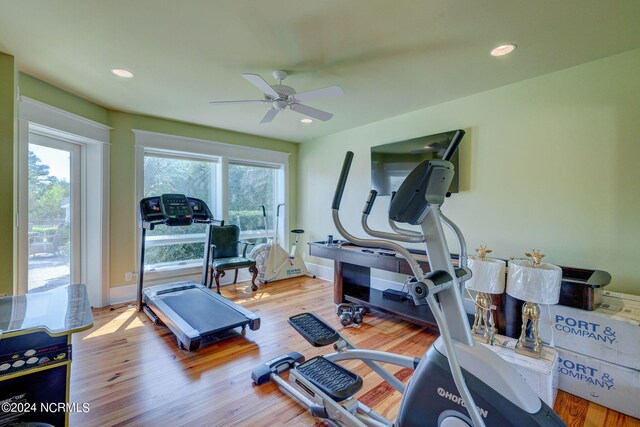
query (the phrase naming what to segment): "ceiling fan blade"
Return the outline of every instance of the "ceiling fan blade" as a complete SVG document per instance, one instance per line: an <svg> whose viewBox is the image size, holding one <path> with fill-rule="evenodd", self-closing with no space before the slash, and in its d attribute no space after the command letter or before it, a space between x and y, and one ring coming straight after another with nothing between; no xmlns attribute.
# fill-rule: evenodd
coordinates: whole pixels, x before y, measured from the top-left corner
<svg viewBox="0 0 640 427"><path fill-rule="evenodd" d="M308 116L319 120L326 121L333 117L333 114L320 110L301 104L294 103L290 105L290 109L294 111Z"/></svg>
<svg viewBox="0 0 640 427"><path fill-rule="evenodd" d="M275 117L278 113L280 111L272 107L268 110L263 118L260 123L263 124L271 122Z"/></svg>
<svg viewBox="0 0 640 427"><path fill-rule="evenodd" d="M236 101L214 101L208 103L215 105L218 104L236 104L257 103L266 103L271 101L263 100L238 100Z"/></svg>
<svg viewBox="0 0 640 427"><path fill-rule="evenodd" d="M280 95L260 76L256 74L243 73L242 76L266 94L273 98L280 98Z"/></svg>
<svg viewBox="0 0 640 427"><path fill-rule="evenodd" d="M306 102L306 101L323 99L331 97L339 96L343 96L345 94L341 87L337 86L328 87L299 93L297 93L291 96L294 100L301 102Z"/></svg>

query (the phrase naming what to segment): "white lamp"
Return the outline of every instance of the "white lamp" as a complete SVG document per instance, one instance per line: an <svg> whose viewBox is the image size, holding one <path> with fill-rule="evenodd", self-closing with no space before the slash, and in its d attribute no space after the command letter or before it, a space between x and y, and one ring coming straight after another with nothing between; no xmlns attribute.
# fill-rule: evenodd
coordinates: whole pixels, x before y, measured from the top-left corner
<svg viewBox="0 0 640 427"><path fill-rule="evenodd" d="M509 262L509 271L507 281L507 293L513 297L525 301L522 307L522 323L521 334L516 345L516 352L539 358L542 352L542 342L538 332L538 323L540 312L538 304L558 304L561 287L562 271L560 267L547 263L540 262L545 255L536 250L532 252L524 254L532 260L513 260ZM533 335L532 339L526 336L526 331L529 321L531 321Z"/></svg>
<svg viewBox="0 0 640 427"><path fill-rule="evenodd" d="M475 257L470 257L468 261L468 266L472 273L471 279L467 281L465 285L467 289L476 291L475 310L474 323L472 327L472 332L475 338L488 343L492 342L496 332L494 313L492 307L491 294L503 294L505 287L505 261L492 258L487 258L486 254L493 252L482 246L476 250L480 256Z"/></svg>

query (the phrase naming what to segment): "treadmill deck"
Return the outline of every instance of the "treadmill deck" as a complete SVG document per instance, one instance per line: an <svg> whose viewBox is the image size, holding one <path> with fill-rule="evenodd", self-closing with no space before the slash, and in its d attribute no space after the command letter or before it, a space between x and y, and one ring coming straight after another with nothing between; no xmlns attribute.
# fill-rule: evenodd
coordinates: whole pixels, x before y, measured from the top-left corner
<svg viewBox="0 0 640 427"><path fill-rule="evenodd" d="M249 325L252 330L257 330L260 325L260 319L254 313L227 299L199 283L195 282L180 282L172 284L152 286L143 290L144 302L153 312L176 336L185 348L192 350L196 349L200 344L201 340L219 335L234 328Z"/></svg>
<svg viewBox="0 0 640 427"><path fill-rule="evenodd" d="M171 306L174 312L195 329L202 334L213 333L221 331L247 323L247 318L239 312L230 307L220 303L208 293L201 289L196 288L158 295L156 298Z"/></svg>

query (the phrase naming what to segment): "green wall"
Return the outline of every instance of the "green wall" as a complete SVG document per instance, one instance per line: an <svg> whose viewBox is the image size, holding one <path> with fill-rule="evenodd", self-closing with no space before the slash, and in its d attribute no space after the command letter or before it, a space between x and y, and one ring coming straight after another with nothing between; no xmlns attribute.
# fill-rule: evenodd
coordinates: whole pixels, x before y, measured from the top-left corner
<svg viewBox="0 0 640 427"><path fill-rule="evenodd" d="M0 52L0 191L0 198L4 203L0 203L0 294L13 294L13 270L14 266L13 247L13 221L14 175L13 163L14 159L14 147L16 135L16 112L15 101L17 76L14 61L14 57Z"/></svg>
<svg viewBox="0 0 640 427"><path fill-rule="evenodd" d="M181 136L290 153L289 162L289 178L290 226L295 226L297 219L296 209L297 203L297 160L298 144L229 131L175 121L109 110L103 107L25 74L21 73L19 82L20 94L111 127L110 166L110 245L109 249L110 279L110 286L115 286L134 283L124 281L124 273L137 271L136 235L137 236L135 188L135 141L132 129L137 129ZM9 163L12 167L12 156ZM14 192L11 186L10 195ZM12 268L11 262L7 265Z"/></svg>
<svg viewBox="0 0 640 427"><path fill-rule="evenodd" d="M19 76L20 95L25 96L74 114L78 115L108 126L108 110L105 108L85 99L60 89L48 83L21 72Z"/></svg>
<svg viewBox="0 0 640 427"><path fill-rule="evenodd" d="M374 145L460 128L468 132L461 146L460 172L462 192L454 195L443 205L443 212L461 226L471 251L482 244L492 248L497 257L523 256L524 250L541 249L549 262L570 266L608 270L613 276L610 290L640 295L640 276L637 265L640 236L640 78L640 49L399 116L301 144L299 156L299 195L298 224L307 230L307 240L321 240L328 234L337 234L330 217L331 200L345 151L354 150L355 160L341 210L343 220L349 230L360 230L360 216L370 185L369 149ZM374 228L387 228L385 218L389 197L378 198L372 217ZM330 266L326 260L310 258L310 262ZM320 160L338 157L333 163Z"/></svg>

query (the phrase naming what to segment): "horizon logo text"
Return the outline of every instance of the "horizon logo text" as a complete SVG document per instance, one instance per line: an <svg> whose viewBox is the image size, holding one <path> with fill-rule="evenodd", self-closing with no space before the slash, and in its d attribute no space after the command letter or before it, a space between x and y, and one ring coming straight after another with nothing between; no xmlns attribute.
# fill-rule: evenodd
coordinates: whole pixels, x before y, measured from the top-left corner
<svg viewBox="0 0 640 427"><path fill-rule="evenodd" d="M574 378L580 381L583 381L589 384L595 385L607 390L615 389L614 379L607 373L600 374L598 369L566 359L559 358L559 370L561 374Z"/></svg>
<svg viewBox="0 0 640 427"><path fill-rule="evenodd" d="M611 344L616 341L616 332L610 327L605 327L603 331L600 324L583 320L579 320L569 317L565 317L561 315L556 315L555 320L555 329L560 331L606 343Z"/></svg>
<svg viewBox="0 0 640 427"><path fill-rule="evenodd" d="M286 271L287 275L297 274L301 274L301 269L297 268L295 269L289 269Z"/></svg>
<svg viewBox="0 0 640 427"><path fill-rule="evenodd" d="M464 400L458 395L445 390L441 386L437 390L438 395L455 403L462 406L462 407L466 407ZM476 407L483 418L487 418L488 415L488 411L478 406Z"/></svg>

